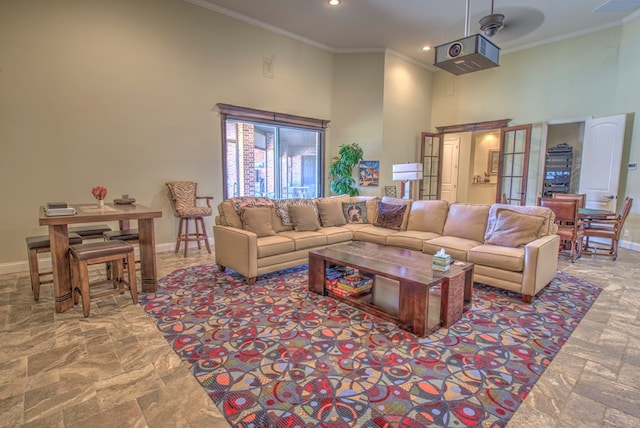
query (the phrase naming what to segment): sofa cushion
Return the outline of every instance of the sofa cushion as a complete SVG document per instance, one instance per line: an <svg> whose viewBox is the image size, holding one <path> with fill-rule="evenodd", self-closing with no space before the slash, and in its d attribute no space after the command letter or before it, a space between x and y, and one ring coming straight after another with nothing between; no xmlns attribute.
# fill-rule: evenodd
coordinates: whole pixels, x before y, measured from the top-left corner
<svg viewBox="0 0 640 428"><path fill-rule="evenodd" d="M386 245L387 236L397 233L397 231L390 229L385 228L377 227L373 225L366 225L366 226L353 231L353 239L357 241L362 241L374 243L382 245Z"/></svg>
<svg viewBox="0 0 640 428"><path fill-rule="evenodd" d="M443 231L443 236L449 236L463 238L482 243L484 239L490 206L489 205L460 203L454 203L449 206L447 218Z"/></svg>
<svg viewBox="0 0 640 428"><path fill-rule="evenodd" d="M293 199L283 199L274 201L277 213L280 217L284 225L291 225L293 224L290 217L288 208L289 206L310 205L312 206L315 212L315 216L317 217L317 211L314 199L309 199L295 198Z"/></svg>
<svg viewBox="0 0 640 428"><path fill-rule="evenodd" d="M469 262L477 264L515 272L522 272L524 269L524 249L504 246L485 244L470 249L467 254Z"/></svg>
<svg viewBox="0 0 640 428"><path fill-rule="evenodd" d="M328 198L322 198L316 199L316 205L322 226L325 227L341 226L346 224L345 216L343 214L342 207L342 203L346 198L346 202L348 202L348 197L332 197Z"/></svg>
<svg viewBox="0 0 640 428"><path fill-rule="evenodd" d="M485 236L485 241L488 239L493 230L495 223L497 220L498 210L507 209L520 213L541 216L545 217L545 222L539 230L539 237L545 236L556 233L557 229L555 222L555 213L550 209L546 207L534 206L519 206L504 204L493 204L490 209Z"/></svg>
<svg viewBox="0 0 640 428"><path fill-rule="evenodd" d="M321 227L315 211L313 205L290 205L288 209L290 217L296 231L317 231Z"/></svg>
<svg viewBox="0 0 640 428"><path fill-rule="evenodd" d="M447 218L448 209L449 205L447 201L441 200L418 200L412 202L408 219L407 230L411 230L428 232L432 232L439 235L443 234L444 225Z"/></svg>
<svg viewBox="0 0 640 428"><path fill-rule="evenodd" d="M326 239L326 244L329 245L345 242L351 241L353 238L353 233L350 229L343 227L324 227L317 231L324 235Z"/></svg>
<svg viewBox="0 0 640 428"><path fill-rule="evenodd" d="M403 223L404 215L407 209L407 205L396 205L379 202L378 205L378 211L375 226L399 231Z"/></svg>
<svg viewBox="0 0 640 428"><path fill-rule="evenodd" d="M220 219L220 224L224 226L235 227L233 228L241 229L243 228L242 221L240 217L239 213L236 212L235 208L232 203L226 200L218 204L218 211Z"/></svg>
<svg viewBox="0 0 640 428"><path fill-rule="evenodd" d="M453 259L465 261L467 260L467 253L470 249L482 244L482 242L453 236L442 236L424 242L423 248L423 252L433 255L442 248L444 248L446 253L450 255Z"/></svg>
<svg viewBox="0 0 640 428"><path fill-rule="evenodd" d="M295 245L293 240L287 237L279 235L262 237L257 239L257 252L258 260L262 258L294 251L295 249Z"/></svg>
<svg viewBox="0 0 640 428"><path fill-rule="evenodd" d="M386 245L397 247L410 249L422 252L424 241L436 238L440 236L436 233L410 230L405 231L401 231L388 235L386 239Z"/></svg>
<svg viewBox="0 0 640 428"><path fill-rule="evenodd" d="M366 202L362 201L363 202L342 202L342 207L343 217L345 220L345 224L351 224L368 223L368 220L366 206Z"/></svg>
<svg viewBox="0 0 640 428"><path fill-rule="evenodd" d="M273 208L269 206L259 206L257 207L244 208L241 212L241 218L243 225L243 229L255 233L258 237L271 236L276 234L272 224Z"/></svg>
<svg viewBox="0 0 640 428"><path fill-rule="evenodd" d="M545 221L546 217L519 213L508 209L500 209L492 232L489 237L485 241L486 244L490 244L516 248L521 247L538 238L540 229Z"/></svg>
<svg viewBox="0 0 640 428"><path fill-rule="evenodd" d="M398 205L404 205L407 207L403 215L402 223L399 230L407 230L407 226L411 207L413 202L412 200L396 198L385 196L380 201L387 204Z"/></svg>
<svg viewBox="0 0 640 428"><path fill-rule="evenodd" d="M281 232L277 235L291 239L294 243L295 250L299 250L308 249L325 246L327 242L326 236L322 233L317 231L288 231L284 232Z"/></svg>

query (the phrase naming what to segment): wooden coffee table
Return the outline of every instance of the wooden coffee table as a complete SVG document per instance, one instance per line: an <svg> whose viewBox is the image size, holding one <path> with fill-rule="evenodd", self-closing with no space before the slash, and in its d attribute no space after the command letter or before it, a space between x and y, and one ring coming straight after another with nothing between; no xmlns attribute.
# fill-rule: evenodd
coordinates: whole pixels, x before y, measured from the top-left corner
<svg viewBox="0 0 640 428"><path fill-rule="evenodd" d="M473 263L460 263L452 264L449 271L441 272L432 270L432 256L416 251L356 241L309 252L309 290L320 295L329 296L371 314L395 323L401 328L421 337L428 335L442 326L449 326L459 319L471 307L473 290ZM334 266L348 266L373 276L375 281L370 293L356 297L345 297L332 292L326 285L326 269Z"/></svg>

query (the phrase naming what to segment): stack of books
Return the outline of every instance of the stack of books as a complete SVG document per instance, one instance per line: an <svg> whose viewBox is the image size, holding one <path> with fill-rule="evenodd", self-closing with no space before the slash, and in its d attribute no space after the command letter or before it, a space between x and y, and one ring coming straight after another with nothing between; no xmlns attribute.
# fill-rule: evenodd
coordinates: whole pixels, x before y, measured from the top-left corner
<svg viewBox="0 0 640 428"><path fill-rule="evenodd" d="M437 255L434 255L433 258L432 265L432 269L435 271L448 271L450 268L450 264L452 263L452 259L450 255L441 256Z"/></svg>
<svg viewBox="0 0 640 428"><path fill-rule="evenodd" d="M338 279L335 285L332 289L333 292L344 297L357 297L366 294L370 292L373 284L373 280L374 279L358 275L347 275Z"/></svg>

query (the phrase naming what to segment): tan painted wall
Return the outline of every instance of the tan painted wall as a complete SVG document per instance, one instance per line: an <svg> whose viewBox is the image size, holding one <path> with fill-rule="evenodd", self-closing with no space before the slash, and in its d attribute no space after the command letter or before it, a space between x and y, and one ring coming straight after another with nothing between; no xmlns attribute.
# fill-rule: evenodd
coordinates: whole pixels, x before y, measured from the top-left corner
<svg viewBox="0 0 640 428"><path fill-rule="evenodd" d="M164 217L156 222L157 244L173 242L178 224L173 217L164 182L183 178L199 182L200 194L214 195L216 205L222 198L220 119L214 105L221 102L324 119L331 119L333 56L325 51L215 13L180 0L27 0L0 1L0 168L3 208L0 212L0 264L26 261L25 236L47 232L37 224L38 207L48 201L93 202L90 187L101 184L109 189L108 201L126 192L140 203L164 210ZM274 78L263 78L262 57L273 57ZM211 231L212 217L206 221Z"/></svg>

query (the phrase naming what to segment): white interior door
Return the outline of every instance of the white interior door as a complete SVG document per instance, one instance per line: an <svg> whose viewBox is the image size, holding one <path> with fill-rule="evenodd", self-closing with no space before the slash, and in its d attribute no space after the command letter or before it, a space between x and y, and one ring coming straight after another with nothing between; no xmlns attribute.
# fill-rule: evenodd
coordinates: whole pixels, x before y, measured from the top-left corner
<svg viewBox="0 0 640 428"><path fill-rule="evenodd" d="M586 193L586 207L590 208L616 211L616 207L624 137L626 114L588 120L585 124L585 133L582 154L581 171L579 185L579 193Z"/></svg>
<svg viewBox="0 0 640 428"><path fill-rule="evenodd" d="M442 160L442 171L441 194L441 199L445 200L452 203L457 201L458 171L460 137L449 136L445 136L443 143Z"/></svg>

